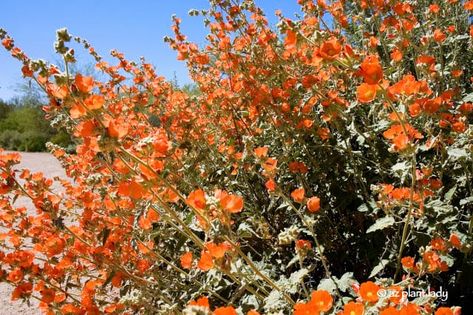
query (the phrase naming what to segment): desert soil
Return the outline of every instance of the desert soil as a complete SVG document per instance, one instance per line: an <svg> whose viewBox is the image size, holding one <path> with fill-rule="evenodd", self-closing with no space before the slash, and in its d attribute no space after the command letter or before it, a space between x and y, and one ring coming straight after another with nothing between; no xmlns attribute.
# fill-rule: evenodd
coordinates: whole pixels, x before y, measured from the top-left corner
<svg viewBox="0 0 473 315"><path fill-rule="evenodd" d="M25 168L29 169L33 172L42 172L45 177L51 178L58 176L62 178L66 178L65 172L56 158L50 154L46 153L21 153L22 159L22 163L16 168L19 169ZM25 315L36 315L42 314L38 308L38 303L33 299L30 306L20 301L11 301L11 295L12 289L7 283L0 283L0 315L14 315L18 314ZM19 198L15 204L17 207L25 206L31 213L35 213L33 206L26 198Z"/></svg>

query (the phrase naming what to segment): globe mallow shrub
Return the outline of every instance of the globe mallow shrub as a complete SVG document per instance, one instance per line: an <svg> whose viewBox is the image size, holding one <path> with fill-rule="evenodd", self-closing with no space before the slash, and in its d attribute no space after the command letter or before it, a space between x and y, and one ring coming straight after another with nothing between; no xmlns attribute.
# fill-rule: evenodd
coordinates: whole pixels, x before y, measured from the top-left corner
<svg viewBox="0 0 473 315"><path fill-rule="evenodd" d="M460 314L461 306L468 314L468 300L472 298L472 109L472 1L396 1L368 0L347 1L299 0L301 15L293 20L277 10L278 25L270 25L262 10L251 1L214 0L207 11L190 11L191 15L202 15L209 32L203 47L188 41L180 29L181 19L173 17L173 36L165 39L187 66L198 91L189 95L158 74L146 60L130 61L119 51L111 51L114 62L106 62L87 41L59 29L55 49L64 61L61 67L28 57L5 31L0 32L3 47L21 62L23 75L37 83L50 98L43 110L56 126L67 129L77 144L74 155L55 145L49 146L72 180L46 178L43 174L15 168L21 157L15 153L1 152L1 280L13 286L12 300L39 300L39 306L46 314L160 314ZM74 51L83 47L92 57L103 80L67 71L76 60ZM29 198L36 209L32 213L14 203L19 196ZM63 186L60 193L51 188L54 182Z"/></svg>

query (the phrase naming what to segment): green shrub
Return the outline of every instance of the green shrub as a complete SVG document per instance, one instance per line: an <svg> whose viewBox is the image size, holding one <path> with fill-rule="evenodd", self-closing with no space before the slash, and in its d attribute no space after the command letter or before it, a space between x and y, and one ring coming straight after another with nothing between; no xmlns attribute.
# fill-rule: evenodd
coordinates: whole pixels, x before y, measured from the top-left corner
<svg viewBox="0 0 473 315"><path fill-rule="evenodd" d="M21 101L16 100L9 104L0 101L0 147L10 150L25 151L44 151L46 148L46 143L50 141L55 144L59 145L66 148L70 151L72 142L70 136L63 130L56 130L52 128L44 117L44 113L39 106L24 105L17 105Z"/></svg>
<svg viewBox="0 0 473 315"><path fill-rule="evenodd" d="M44 151L46 147L45 146L45 145L48 140L48 135L44 133L39 133L34 130L30 130L32 131L26 131L20 135L20 138L21 142L18 148L19 151L34 152L40 151Z"/></svg>
<svg viewBox="0 0 473 315"><path fill-rule="evenodd" d="M2 132L0 132L0 147L2 147L9 150L18 150L21 144L21 135L18 131L14 130L6 130Z"/></svg>
<svg viewBox="0 0 473 315"><path fill-rule="evenodd" d="M51 137L50 136L49 142L51 142L55 144L60 146L65 147L69 146L71 143L71 137L64 131L59 131L59 132Z"/></svg>

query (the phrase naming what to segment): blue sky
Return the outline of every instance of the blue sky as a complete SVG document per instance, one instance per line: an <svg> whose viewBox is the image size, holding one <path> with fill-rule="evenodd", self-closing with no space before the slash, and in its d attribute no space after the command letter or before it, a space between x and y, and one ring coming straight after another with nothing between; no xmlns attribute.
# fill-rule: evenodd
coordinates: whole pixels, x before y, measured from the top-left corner
<svg viewBox="0 0 473 315"><path fill-rule="evenodd" d="M190 83L184 63L176 61L176 55L163 40L164 36L171 35L171 16L175 14L183 19L182 30L191 40L201 44L205 43L206 30L200 17L189 17L187 13L190 9L208 9L208 0L119 0L37 0L33 1L1 0L0 27L6 29L15 40L16 45L22 48L29 57L45 59L49 61L58 60L53 48L56 30L66 26L72 34L80 36L88 40L102 56L106 56L113 48L124 53L128 59L137 60L141 55L157 67L157 72L171 79L176 73L179 83ZM7 100L19 94L16 90L19 84L23 82L19 63L15 60L0 45L0 99ZM257 4L264 9L270 21L275 23L274 11L280 8L286 16L293 17L298 10L297 0L256 0ZM93 61L83 53L78 55L80 63L85 64Z"/></svg>

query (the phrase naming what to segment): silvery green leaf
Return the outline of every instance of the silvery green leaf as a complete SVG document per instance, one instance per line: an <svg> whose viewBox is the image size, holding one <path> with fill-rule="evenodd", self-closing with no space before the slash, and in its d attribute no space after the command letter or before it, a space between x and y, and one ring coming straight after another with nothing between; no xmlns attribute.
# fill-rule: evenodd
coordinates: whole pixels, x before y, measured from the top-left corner
<svg viewBox="0 0 473 315"><path fill-rule="evenodd" d="M457 188L457 185L455 185L447 192L446 192L444 197L445 199L445 201L450 202L453 196L454 195Z"/></svg>
<svg viewBox="0 0 473 315"><path fill-rule="evenodd" d="M370 233L379 230L381 230L393 225L395 222L394 218L391 216L387 216L376 220L376 222L371 226L370 226L366 232L366 233Z"/></svg>
<svg viewBox="0 0 473 315"><path fill-rule="evenodd" d="M368 278L371 278L378 274L379 272L383 270L386 265L386 264L390 261L386 259L382 259L373 269L370 274Z"/></svg>
<svg viewBox="0 0 473 315"><path fill-rule="evenodd" d="M257 235L248 223L244 222L242 222L239 226L237 232L240 237L244 238L248 238L252 236L253 235Z"/></svg>
<svg viewBox="0 0 473 315"><path fill-rule="evenodd" d="M447 152L449 156L450 156L456 159L464 157L468 157L468 154L466 150L465 149L455 148L450 148Z"/></svg>
<svg viewBox="0 0 473 315"><path fill-rule="evenodd" d="M299 261L299 258L296 254L296 257L295 255L287 265L287 267L289 267L293 265Z"/></svg>
<svg viewBox="0 0 473 315"><path fill-rule="evenodd" d="M322 280L321 280L317 288L317 290L325 290L330 293L334 293L336 289L336 285L332 279L330 278L326 278Z"/></svg>
<svg viewBox="0 0 473 315"><path fill-rule="evenodd" d="M348 272L342 275L342 276L337 282L339 288L342 292L346 292L351 286L354 281L353 276L353 272Z"/></svg>
<svg viewBox="0 0 473 315"><path fill-rule="evenodd" d="M464 102L472 102L473 100L473 93L469 93L471 94L466 95L463 99Z"/></svg>
<svg viewBox="0 0 473 315"><path fill-rule="evenodd" d="M393 165L391 169L392 169L393 172L398 172L402 171L401 172L407 169L408 167L407 163L404 161L405 162L401 162L394 164L396 165Z"/></svg>
<svg viewBox="0 0 473 315"><path fill-rule="evenodd" d="M454 41L463 40L467 40L471 37L468 35L464 34L462 35L458 35L453 38Z"/></svg>
<svg viewBox="0 0 473 315"><path fill-rule="evenodd" d="M272 290L268 296L264 299L264 304L263 309L264 307L265 312L273 312L281 309L285 307L285 303L282 295L279 291L275 290Z"/></svg>
<svg viewBox="0 0 473 315"><path fill-rule="evenodd" d="M360 212L367 212L369 210L367 205L365 204L363 204L361 205L356 209Z"/></svg>
<svg viewBox="0 0 473 315"><path fill-rule="evenodd" d="M291 274L289 281L290 288L288 288L288 292L292 294L296 293L297 291L298 285L303 282L303 278L309 273L308 269L304 268L303 268Z"/></svg>
<svg viewBox="0 0 473 315"><path fill-rule="evenodd" d="M258 301L255 296L251 294L246 294L241 300L242 305L249 306L250 306L253 308L258 309L260 306L258 302Z"/></svg>
<svg viewBox="0 0 473 315"><path fill-rule="evenodd" d="M473 201L473 196L471 196L466 198L465 198L461 200L460 200L459 204L462 205L469 204L467 203L472 203Z"/></svg>

